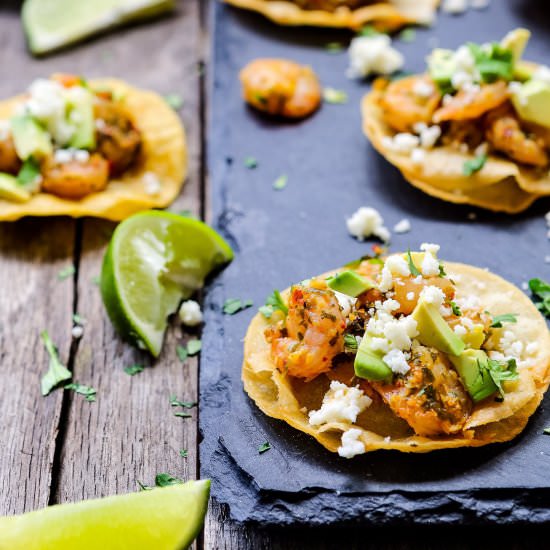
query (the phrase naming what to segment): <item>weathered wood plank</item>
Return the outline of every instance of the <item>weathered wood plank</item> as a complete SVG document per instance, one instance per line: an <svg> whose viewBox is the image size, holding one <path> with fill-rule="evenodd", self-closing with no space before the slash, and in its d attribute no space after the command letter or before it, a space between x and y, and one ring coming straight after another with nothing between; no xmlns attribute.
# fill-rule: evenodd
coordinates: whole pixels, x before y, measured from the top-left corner
<svg viewBox="0 0 550 550"><path fill-rule="evenodd" d="M48 502L56 438L62 403L62 393L58 391L44 399L40 393L40 379L48 365L48 358L39 337L40 331L47 329L59 348L61 360L67 361L69 357L73 286L73 277L60 282L57 277L59 270L73 262L74 224L70 219L43 220L28 220L0 224L0 280L2 287L0 294L0 413L2 420L0 435L0 514L12 514L45 506ZM41 64L26 54L23 35L18 18L19 2L5 2L0 10L0 98L11 97L25 89L30 80L48 70L49 63Z"/></svg>
<svg viewBox="0 0 550 550"><path fill-rule="evenodd" d="M183 366L175 354L176 341L180 340L179 326L170 330L161 358L153 366L147 357L121 341L114 331L106 315L97 286L91 280L100 273L103 254L113 226L104 222L85 220L82 224L82 251L79 267L77 311L88 320L74 363L75 379L97 388L97 403L88 403L79 396L71 396L60 458L60 468L54 500L60 502L137 490L136 479L151 484L156 473L168 472L186 479L196 477L197 411L192 410L193 418L185 419L174 417L168 400L171 393L190 401L197 401L197 361L189 360ZM99 69L93 64L101 58L101 73L115 75L137 85L165 93L179 93L185 101L182 113L189 143L190 175L182 195L173 206L173 210L189 209L196 213L200 212L200 144L199 73L197 69L200 45L199 0L188 0L179 5L177 15L146 26L129 29L88 47L79 58L80 65L98 74ZM134 363L141 363L152 366L133 378L124 373L123 368ZM190 456L186 459L179 455L180 449L187 449Z"/></svg>

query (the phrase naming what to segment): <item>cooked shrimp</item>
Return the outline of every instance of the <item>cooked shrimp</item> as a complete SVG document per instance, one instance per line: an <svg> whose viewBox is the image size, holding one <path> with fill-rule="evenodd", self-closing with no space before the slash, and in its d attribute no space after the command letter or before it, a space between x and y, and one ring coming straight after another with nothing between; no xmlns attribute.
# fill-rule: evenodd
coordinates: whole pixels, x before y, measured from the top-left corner
<svg viewBox="0 0 550 550"><path fill-rule="evenodd" d="M136 160L141 147L141 136L123 107L120 103L104 97L102 99L98 98L94 107L94 114L96 121L96 131L97 149L99 153L108 160L111 174L119 175L129 168Z"/></svg>
<svg viewBox="0 0 550 550"><path fill-rule="evenodd" d="M462 89L448 102L434 113L433 120L436 123L452 120L459 121L478 118L487 112L498 107L508 100L509 96L509 91L506 82L499 81L494 83Z"/></svg>
<svg viewBox="0 0 550 550"><path fill-rule="evenodd" d="M301 286L294 286L291 292L288 305L288 312L285 323L278 326L271 327L266 330L266 337L271 344L271 354L278 369L295 377L302 378L308 381L331 369L333 358L344 350L344 338L345 320L337 299L333 292L329 290L322 290Z"/></svg>
<svg viewBox="0 0 550 550"><path fill-rule="evenodd" d="M257 109L273 115L278 115L291 118L302 118L311 114L319 107L321 100L321 87L315 74L311 68L283 59L256 59L247 65L240 73L243 97L248 103Z"/></svg>
<svg viewBox="0 0 550 550"><path fill-rule="evenodd" d="M57 163L53 157L46 160L42 167L42 175L43 179L41 187L43 191L68 199L79 199L91 193L101 191L106 187L109 177L109 170L108 163L100 154L94 154L86 161L80 161L74 160L64 163Z"/></svg>
<svg viewBox="0 0 550 550"><path fill-rule="evenodd" d="M543 139L535 137L528 137L521 127L520 123L511 106L508 105L496 111L489 113L486 120L486 136L487 140L496 150L506 154L515 161L526 164L543 167L548 165L549 159L545 148L545 144Z"/></svg>
<svg viewBox="0 0 550 550"><path fill-rule="evenodd" d="M407 77L391 82L382 94L379 104L383 111L385 120L391 127L400 132L409 132L415 124L420 123L429 124L441 100L441 95L437 87L427 75ZM432 91L427 94L422 89L430 91L430 86Z"/></svg>
<svg viewBox="0 0 550 550"><path fill-rule="evenodd" d="M467 145L469 150L475 150L485 139L483 127L479 124L477 120L467 120L465 121L451 121L447 123L447 126L442 135L442 143L445 145L449 145L455 148L461 148L464 144Z"/></svg>
<svg viewBox="0 0 550 550"><path fill-rule="evenodd" d="M391 385L373 381L371 384L395 413L406 421L418 435L431 436L456 433L461 431L472 409L472 403L456 372L449 364L444 355L432 348L418 346L413 349L409 372L403 376L397 377Z"/></svg>
<svg viewBox="0 0 550 550"><path fill-rule="evenodd" d="M7 135L2 140L0 137L0 172L11 174L17 174L21 166L21 162L17 154L11 135Z"/></svg>

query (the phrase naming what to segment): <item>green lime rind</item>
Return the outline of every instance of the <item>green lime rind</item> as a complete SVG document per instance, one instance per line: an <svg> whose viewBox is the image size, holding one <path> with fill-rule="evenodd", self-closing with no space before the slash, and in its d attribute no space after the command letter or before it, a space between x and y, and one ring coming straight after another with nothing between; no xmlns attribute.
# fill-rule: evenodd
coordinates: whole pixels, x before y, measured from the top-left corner
<svg viewBox="0 0 550 550"><path fill-rule="evenodd" d="M201 530L207 509L210 490L210 480L200 480L147 491L53 506L18 516L0 518L0 549L19 550L92 550L121 550L127 548L134 550L180 550L189 546Z"/></svg>
<svg viewBox="0 0 550 550"><path fill-rule="evenodd" d="M203 286L204 280L211 271L228 263L233 259L233 252L224 239L209 226L198 220L167 212L149 211L137 214L127 219L116 228L104 258L100 282L102 297L109 316L117 332L125 339L139 348L149 350L155 357L160 354L168 316L176 311L181 300L188 297Z"/></svg>
<svg viewBox="0 0 550 550"><path fill-rule="evenodd" d="M77 42L96 34L123 24L156 16L174 9L176 5L176 0L102 0L86 1L64 0L24 0L21 14L23 25L31 52L38 55L48 53Z"/></svg>

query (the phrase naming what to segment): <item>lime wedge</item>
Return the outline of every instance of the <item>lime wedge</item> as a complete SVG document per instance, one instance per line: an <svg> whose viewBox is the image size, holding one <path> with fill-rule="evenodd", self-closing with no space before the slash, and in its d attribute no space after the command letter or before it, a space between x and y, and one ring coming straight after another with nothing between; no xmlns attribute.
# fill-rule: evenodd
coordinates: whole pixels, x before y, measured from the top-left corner
<svg viewBox="0 0 550 550"><path fill-rule="evenodd" d="M25 190L14 176L0 172L0 199L4 199L9 201L21 203L30 200L31 194L26 190Z"/></svg>
<svg viewBox="0 0 550 550"><path fill-rule="evenodd" d="M53 506L18 516L0 518L0 550L144 550L182 550L190 545L201 529L207 509L210 487L210 480L201 480L142 492Z"/></svg>
<svg viewBox="0 0 550 550"><path fill-rule="evenodd" d="M22 9L22 21L28 40L30 50L36 54L43 54L76 42L104 30L135 20L148 18L173 9L176 5L176 0L95 0L91 1L59 0L25 0Z"/></svg>
<svg viewBox="0 0 550 550"><path fill-rule="evenodd" d="M168 316L176 311L181 300L187 298L203 286L205 277L214 269L233 260L233 252L223 238L203 222L168 212L148 211L129 217L116 228L103 261L100 285L103 301L110 318L118 332L126 339L143 349L147 349L156 357L160 353Z"/></svg>

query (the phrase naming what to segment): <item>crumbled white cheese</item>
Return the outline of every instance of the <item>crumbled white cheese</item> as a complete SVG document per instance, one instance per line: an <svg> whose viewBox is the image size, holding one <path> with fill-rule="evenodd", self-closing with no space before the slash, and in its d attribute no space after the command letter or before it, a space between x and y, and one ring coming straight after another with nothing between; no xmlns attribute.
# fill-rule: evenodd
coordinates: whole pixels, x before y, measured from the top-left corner
<svg viewBox="0 0 550 550"><path fill-rule="evenodd" d="M431 96L434 92L434 87L431 83L424 80L416 80L413 86L413 93L417 96L423 98L427 98Z"/></svg>
<svg viewBox="0 0 550 550"><path fill-rule="evenodd" d="M461 324L456 324L454 328L454 333L461 337L466 335L467 333L467 329Z"/></svg>
<svg viewBox="0 0 550 550"><path fill-rule="evenodd" d="M330 423L354 423L358 415L366 409L372 402L371 398L366 395L357 387L349 387L342 383L337 381L332 381L329 389L325 395L320 409L316 411L309 412L309 423L314 426Z"/></svg>
<svg viewBox="0 0 550 550"><path fill-rule="evenodd" d="M429 285L423 288L420 294L420 298L425 302L433 305L439 308L443 304L445 300L445 295L441 288L434 286Z"/></svg>
<svg viewBox="0 0 550 550"><path fill-rule="evenodd" d="M143 174L142 179L143 184L145 193L152 196L160 194L161 189L161 184L159 179L156 174L150 171L148 171Z"/></svg>
<svg viewBox="0 0 550 550"><path fill-rule="evenodd" d="M366 450L364 443L360 440L361 430L357 428L352 428L342 433L341 445L338 449L339 456L346 458L352 458L357 455L364 454Z"/></svg>
<svg viewBox="0 0 550 550"><path fill-rule="evenodd" d="M356 298L347 295L337 291L333 291L337 299L342 310L344 316L347 317L350 313L356 301Z"/></svg>
<svg viewBox="0 0 550 550"><path fill-rule="evenodd" d="M529 286L527 282L522 282L521 284L521 288L524 290L528 290L529 288Z"/></svg>
<svg viewBox="0 0 550 550"><path fill-rule="evenodd" d="M401 234L409 232L411 229L411 225L410 221L406 218L400 220L394 227L393 229L395 233Z"/></svg>
<svg viewBox="0 0 550 550"><path fill-rule="evenodd" d="M525 349L526 353L529 355L533 355L537 353L539 349L539 345L538 342L532 342L528 343Z"/></svg>
<svg viewBox="0 0 550 550"><path fill-rule="evenodd" d="M421 146L425 149L430 149L434 147L441 135L441 128L437 125L432 126L424 129L420 132L420 140Z"/></svg>
<svg viewBox="0 0 550 550"><path fill-rule="evenodd" d="M359 240L362 241L371 236L375 236L387 243L390 239L391 235L389 231L384 225L384 221L381 215L376 209L369 207L360 207L351 217L347 219L347 227L350 234Z"/></svg>
<svg viewBox="0 0 550 550"><path fill-rule="evenodd" d="M74 150L73 156L75 161L82 163L85 163L89 161L90 155L88 151L86 150Z"/></svg>
<svg viewBox="0 0 550 550"><path fill-rule="evenodd" d="M388 313L391 313L400 309L401 305L399 302L393 299L388 299L382 303L382 309Z"/></svg>
<svg viewBox="0 0 550 550"><path fill-rule="evenodd" d="M467 10L468 6L468 0L444 0L442 7L442 11L446 13L455 14L462 14Z"/></svg>
<svg viewBox="0 0 550 550"><path fill-rule="evenodd" d="M411 301L414 300L415 296L415 294L412 290L410 293L409 291L406 295L407 300Z"/></svg>
<svg viewBox="0 0 550 550"><path fill-rule="evenodd" d="M410 350L412 343L412 339L418 335L417 326L417 322L410 316L405 316L397 318L383 311L377 311L376 315L367 322L367 333L375 339L380 338L377 344L377 349L387 352L392 349L397 349L403 351ZM386 342L382 341L384 338Z"/></svg>
<svg viewBox="0 0 550 550"><path fill-rule="evenodd" d="M409 357L410 359L410 354L404 352L400 350L394 349L389 351L385 356L384 354L383 360L391 369L393 373L398 374L406 374L410 369L408 362Z"/></svg>
<svg viewBox="0 0 550 550"><path fill-rule="evenodd" d="M422 122L416 122L412 127L414 131L417 135L419 135L425 130L429 127L428 126L426 123Z"/></svg>
<svg viewBox="0 0 550 550"><path fill-rule="evenodd" d="M538 81L548 84L550 84L550 67L542 65L536 69L531 78Z"/></svg>
<svg viewBox="0 0 550 550"><path fill-rule="evenodd" d="M403 67L404 63L404 58L402 54L391 46L391 38L385 34L371 36L362 36L352 39L348 52L350 61L350 65L346 75L352 78L363 78L373 74L389 75L397 71Z"/></svg>
<svg viewBox="0 0 550 550"><path fill-rule="evenodd" d="M384 147L389 150L398 154L410 155L414 149L420 145L420 138L410 133L399 133L392 137L388 136L384 136L383 141Z"/></svg>
<svg viewBox="0 0 550 550"><path fill-rule="evenodd" d="M79 339L83 336L84 328L80 325L74 325L71 332L73 338L75 339Z"/></svg>
<svg viewBox="0 0 550 550"><path fill-rule="evenodd" d="M411 274L410 269L408 264L402 256L398 255L390 255L383 266L388 268L392 274L399 275L406 277Z"/></svg>
<svg viewBox="0 0 550 550"><path fill-rule="evenodd" d="M416 149L413 149L410 156L411 158L412 163L416 165L423 165L426 159L426 152L424 149L418 148L414 148Z"/></svg>
<svg viewBox="0 0 550 550"><path fill-rule="evenodd" d="M59 149L55 150L54 155L54 162L58 164L64 164L75 161L81 163L85 163L89 160L90 156L88 150L80 150L72 148L66 149Z"/></svg>
<svg viewBox="0 0 550 550"><path fill-rule="evenodd" d="M191 327L196 326L202 323L203 319L203 315L200 306L196 301L192 300L187 300L182 303L179 310L179 316L183 324Z"/></svg>

